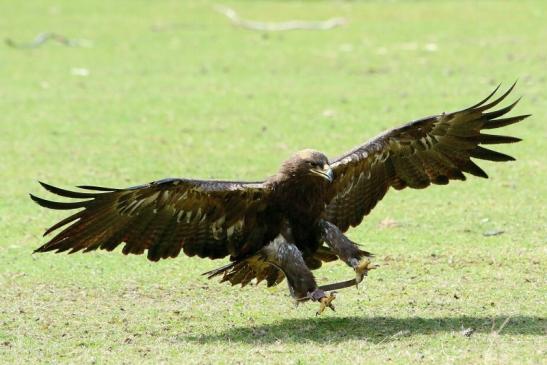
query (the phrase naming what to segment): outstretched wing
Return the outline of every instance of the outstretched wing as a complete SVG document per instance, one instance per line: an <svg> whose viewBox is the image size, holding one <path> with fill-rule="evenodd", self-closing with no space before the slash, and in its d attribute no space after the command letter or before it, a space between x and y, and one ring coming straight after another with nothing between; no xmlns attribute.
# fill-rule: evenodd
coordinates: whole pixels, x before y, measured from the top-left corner
<svg viewBox="0 0 547 365"><path fill-rule="evenodd" d="M441 185L448 184L449 180L466 180L464 172L487 179L487 174L470 159L474 158L493 161L511 161L513 157L484 148L480 145L519 142L519 138L480 133L482 130L503 127L523 120L530 115L501 118L513 108L519 100L504 108L493 111L487 111L500 103L513 89L514 85L499 98L487 104L499 87L485 99L473 106L460 111L432 116L411 122L401 127L387 131L331 162L335 177L327 210L327 219L338 226L342 231L346 231L349 227L358 225L383 197L389 188L402 189L406 187L417 188L425 188L432 183Z"/></svg>
<svg viewBox="0 0 547 365"><path fill-rule="evenodd" d="M123 189L115 189L86 186L79 187L93 192L78 192L61 189L41 182L46 190L63 197L81 199L75 202L54 202L31 195L33 200L45 208L64 210L84 208L78 212L62 220L47 230L44 235L70 224L48 242L35 251L40 252L55 250L59 252L68 250L72 253L82 250L89 251L99 249L114 250L120 243L125 242L123 253L141 254L148 249L148 258L153 261L169 257L176 257L182 249L189 256L220 258L229 255L238 256L256 248L249 245L256 245L259 238L264 235L266 222L259 217L267 205L268 190L260 183L244 183L179 179L165 179L144 185Z"/></svg>

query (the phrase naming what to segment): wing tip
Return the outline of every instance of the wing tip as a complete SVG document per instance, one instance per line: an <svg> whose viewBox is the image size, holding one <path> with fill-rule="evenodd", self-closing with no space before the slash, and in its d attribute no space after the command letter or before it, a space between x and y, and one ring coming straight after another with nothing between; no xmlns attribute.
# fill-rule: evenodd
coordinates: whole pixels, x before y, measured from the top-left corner
<svg viewBox="0 0 547 365"><path fill-rule="evenodd" d="M36 181L45 189L48 190L48 186L49 187L53 186L43 181L39 180Z"/></svg>
<svg viewBox="0 0 547 365"><path fill-rule="evenodd" d="M40 206L44 206L43 203L44 201L45 203L45 199L39 197L31 193L29 193L29 195L30 199Z"/></svg>
<svg viewBox="0 0 547 365"><path fill-rule="evenodd" d="M485 105L483 103L476 107L475 108L482 112L483 111L487 110L495 106L505 99L512 91L515 87L517 83L517 81L515 81L501 96L496 99ZM520 98L512 105L512 106L516 105L516 104L520 99Z"/></svg>
<svg viewBox="0 0 547 365"><path fill-rule="evenodd" d="M100 191L109 192L119 191L121 189L103 187L88 185L78 185L77 188L88 190Z"/></svg>
<svg viewBox="0 0 547 365"><path fill-rule="evenodd" d="M42 253L48 251L47 248L47 244L45 244L33 250L32 254L38 253Z"/></svg>

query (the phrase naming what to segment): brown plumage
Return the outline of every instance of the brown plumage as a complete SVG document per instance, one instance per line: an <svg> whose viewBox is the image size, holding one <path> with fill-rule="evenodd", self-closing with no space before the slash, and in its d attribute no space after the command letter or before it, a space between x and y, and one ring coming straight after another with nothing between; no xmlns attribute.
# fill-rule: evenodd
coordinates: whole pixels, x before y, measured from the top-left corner
<svg viewBox="0 0 547 365"><path fill-rule="evenodd" d="M317 286L310 270L320 267L322 262L339 258L358 271L360 261L369 254L341 234L351 226L358 225L390 188L424 188L432 184L447 184L451 180L466 180L464 173L487 178L486 174L471 158L495 161L510 161L513 157L485 148L481 145L518 142L518 138L486 134L483 130L503 127L524 120L528 115L503 118L517 103L492 111L513 89L514 85L499 98L489 102L497 89L484 100L466 109L424 118L386 132L330 162L324 154L313 150L300 151L282 164L278 173L263 181L255 183L182 179L166 179L125 189L79 186L83 191L68 191L41 182L45 189L61 197L79 199L72 202L55 202L30 195L34 201L47 208L64 210L82 209L48 229L45 234L64 228L36 251L74 252L101 249L111 251L124 242L122 253L141 254L145 252L150 260L175 257L182 251L187 255L215 259L229 256L231 263L207 273L211 277L222 275L224 281L245 285L253 279L275 285L287 277L292 296L300 300L323 300L323 308L335 298L326 296Z"/></svg>
<svg viewBox="0 0 547 365"><path fill-rule="evenodd" d="M510 143L519 142L519 138L486 134L481 131L506 126L520 121L530 116L524 115L500 119L517 104L518 100L506 107L493 111L488 111L500 103L514 88L514 84L502 95L493 101L487 103L497 90L499 86L485 99L471 107L455 112L442 114L424 118L385 132L331 162L336 178L333 184L326 213L326 219L345 231L351 226L357 226L383 197L390 187L400 190L406 187L421 189L433 184L443 185L448 184L450 180L466 180L465 173L485 178L489 177L471 158L494 161L512 161L513 157L482 147L481 145Z"/></svg>

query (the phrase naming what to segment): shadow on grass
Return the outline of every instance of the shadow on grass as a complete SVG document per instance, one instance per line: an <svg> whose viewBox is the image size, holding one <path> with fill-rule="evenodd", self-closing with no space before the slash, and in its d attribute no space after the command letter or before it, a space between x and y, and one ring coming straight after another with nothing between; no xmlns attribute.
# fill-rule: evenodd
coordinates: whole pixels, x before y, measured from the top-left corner
<svg viewBox="0 0 547 365"><path fill-rule="evenodd" d="M203 343L231 341L245 343L271 343L281 340L285 342L300 342L304 341L321 342L341 342L358 339L366 339L371 342L375 343L392 341L402 337L417 335L432 335L453 332L458 336L463 336L462 329L472 328L475 333L491 333L492 329L498 330L508 316L486 317L474 317L463 316L457 317L423 318L419 317L405 318L381 317L329 317L302 319L288 319L264 325L248 327L235 327L216 334L201 336L187 336L186 340ZM512 316L499 334L538 335L545 335L545 318L532 316Z"/></svg>

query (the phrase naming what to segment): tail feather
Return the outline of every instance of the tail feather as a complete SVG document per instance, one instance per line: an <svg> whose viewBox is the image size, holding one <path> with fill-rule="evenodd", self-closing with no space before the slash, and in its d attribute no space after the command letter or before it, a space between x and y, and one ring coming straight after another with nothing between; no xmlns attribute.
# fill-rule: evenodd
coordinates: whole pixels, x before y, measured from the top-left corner
<svg viewBox="0 0 547 365"><path fill-rule="evenodd" d="M281 270L265 261L259 255L255 255L248 258L230 263L202 274L209 279L219 276L221 276L220 282L230 282L231 285L235 285L239 284L243 287L250 283L253 279L257 279L257 284L265 278L274 278L274 281L269 280L268 282L269 286L275 285L283 281L284 275Z"/></svg>

